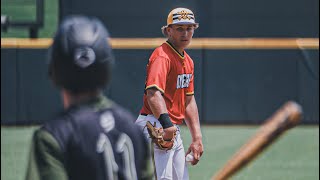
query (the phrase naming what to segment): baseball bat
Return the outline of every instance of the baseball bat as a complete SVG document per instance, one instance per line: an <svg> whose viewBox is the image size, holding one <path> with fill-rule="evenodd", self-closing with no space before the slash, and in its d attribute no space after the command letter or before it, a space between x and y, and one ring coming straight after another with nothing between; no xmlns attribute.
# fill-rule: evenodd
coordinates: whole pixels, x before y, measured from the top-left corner
<svg viewBox="0 0 320 180"><path fill-rule="evenodd" d="M269 118L265 122L259 129L255 135L250 138L248 142L243 145L232 157L212 178L212 180L224 180L229 178L232 176L242 168L246 166L250 162L260 153L264 150L282 134L287 130L297 125L300 121L302 117L302 109L300 105L293 101L288 101L281 107Z"/></svg>

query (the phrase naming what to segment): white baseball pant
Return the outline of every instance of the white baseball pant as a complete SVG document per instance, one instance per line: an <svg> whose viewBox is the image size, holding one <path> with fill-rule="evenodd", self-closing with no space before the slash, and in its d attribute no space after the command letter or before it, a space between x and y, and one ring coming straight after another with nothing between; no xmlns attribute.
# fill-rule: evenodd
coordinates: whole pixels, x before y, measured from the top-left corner
<svg viewBox="0 0 320 180"><path fill-rule="evenodd" d="M156 145L152 146L154 147L154 164L156 169L157 179L160 180L187 180L189 179L187 165L185 161L185 153L182 141L180 134L180 128L178 125L174 125L177 127L177 134L175 140L174 139L174 144L172 149L167 151L159 149ZM143 128L146 126L146 122L149 121L153 124L156 122L156 127L162 127L159 121L152 115L143 116L145 115L139 115L139 116L135 123L143 129L144 129L144 134L147 139L151 144L151 140L148 133L147 128Z"/></svg>

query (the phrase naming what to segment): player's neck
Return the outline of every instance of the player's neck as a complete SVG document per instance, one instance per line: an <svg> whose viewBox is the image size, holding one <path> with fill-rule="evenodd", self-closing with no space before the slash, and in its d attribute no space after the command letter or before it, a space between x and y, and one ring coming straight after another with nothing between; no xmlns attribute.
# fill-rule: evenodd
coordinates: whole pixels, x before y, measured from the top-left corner
<svg viewBox="0 0 320 180"><path fill-rule="evenodd" d="M84 93L74 94L69 91L65 90L62 90L61 92L63 100L63 103L64 109L67 109L73 105L80 104L98 96L99 96L100 92L101 91L96 91Z"/></svg>
<svg viewBox="0 0 320 180"><path fill-rule="evenodd" d="M182 55L184 55L184 47L182 47L178 46L175 42L174 44L174 41L173 41L169 38L167 41L174 49Z"/></svg>

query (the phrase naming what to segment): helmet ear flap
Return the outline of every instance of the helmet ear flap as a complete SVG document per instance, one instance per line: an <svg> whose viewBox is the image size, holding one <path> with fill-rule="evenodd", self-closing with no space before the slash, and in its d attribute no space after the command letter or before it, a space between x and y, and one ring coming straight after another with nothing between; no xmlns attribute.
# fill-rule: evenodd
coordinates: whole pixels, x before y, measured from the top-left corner
<svg viewBox="0 0 320 180"><path fill-rule="evenodd" d="M57 72L56 67L54 60L53 62L52 60L48 65L48 75L51 80L55 86L59 87L63 87L61 83L59 81L59 77L57 77L58 72L57 74L56 70Z"/></svg>
<svg viewBox="0 0 320 180"><path fill-rule="evenodd" d="M48 51L48 76L57 87L58 85L56 81L55 72L54 63L55 61L53 60L52 53L52 48L53 50L52 46L51 46Z"/></svg>

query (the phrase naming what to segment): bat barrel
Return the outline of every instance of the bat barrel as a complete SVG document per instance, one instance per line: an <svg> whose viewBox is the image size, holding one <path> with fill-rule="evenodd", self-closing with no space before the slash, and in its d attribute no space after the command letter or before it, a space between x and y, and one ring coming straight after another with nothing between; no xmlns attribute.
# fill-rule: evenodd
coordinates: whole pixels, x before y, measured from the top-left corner
<svg viewBox="0 0 320 180"><path fill-rule="evenodd" d="M267 147L276 139L283 133L287 130L297 125L300 121L302 117L302 109L300 105L293 101L289 101L280 108L268 119L265 122L257 132L248 142L241 147L225 165L222 169L220 169L216 175L211 180L222 180L227 179L233 175L245 166Z"/></svg>

